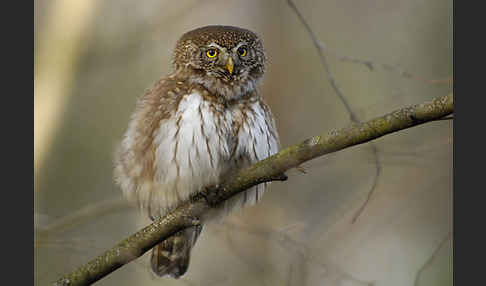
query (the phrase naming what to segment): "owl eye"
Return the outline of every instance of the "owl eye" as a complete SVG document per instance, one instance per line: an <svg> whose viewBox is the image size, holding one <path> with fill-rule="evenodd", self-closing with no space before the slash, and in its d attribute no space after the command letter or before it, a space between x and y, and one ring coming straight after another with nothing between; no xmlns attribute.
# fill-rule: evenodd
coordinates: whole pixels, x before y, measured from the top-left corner
<svg viewBox="0 0 486 286"><path fill-rule="evenodd" d="M218 53L216 49L208 49L206 53L207 57L212 58L216 57Z"/></svg>
<svg viewBox="0 0 486 286"><path fill-rule="evenodd" d="M243 47L239 47L237 51L238 53L241 57L245 57L247 53L247 49Z"/></svg>

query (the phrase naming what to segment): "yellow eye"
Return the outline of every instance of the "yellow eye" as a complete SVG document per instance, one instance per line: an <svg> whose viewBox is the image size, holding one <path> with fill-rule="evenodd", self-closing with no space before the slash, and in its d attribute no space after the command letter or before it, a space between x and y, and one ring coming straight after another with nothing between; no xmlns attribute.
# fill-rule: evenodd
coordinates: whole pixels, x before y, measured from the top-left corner
<svg viewBox="0 0 486 286"><path fill-rule="evenodd" d="M238 50L238 54L242 57L246 56L247 52L247 49L243 47L240 47Z"/></svg>
<svg viewBox="0 0 486 286"><path fill-rule="evenodd" d="M209 49L206 53L207 57L212 58L216 57L218 53L216 49Z"/></svg>

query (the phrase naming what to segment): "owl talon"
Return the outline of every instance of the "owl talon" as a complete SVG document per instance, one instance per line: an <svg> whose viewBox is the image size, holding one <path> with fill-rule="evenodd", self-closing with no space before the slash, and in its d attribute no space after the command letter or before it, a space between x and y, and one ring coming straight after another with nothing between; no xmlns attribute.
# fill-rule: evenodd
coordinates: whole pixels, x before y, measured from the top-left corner
<svg viewBox="0 0 486 286"><path fill-rule="evenodd" d="M279 181L286 181L288 180L288 176L284 173L280 173L282 174L277 175L272 178L272 180Z"/></svg>
<svg viewBox="0 0 486 286"><path fill-rule="evenodd" d="M223 193L224 195L224 189L219 186L215 186L211 187L206 187L201 193L202 196L210 207L213 208L217 207L224 198Z"/></svg>
<svg viewBox="0 0 486 286"><path fill-rule="evenodd" d="M201 226L201 220L197 217L193 216L183 215L183 217L186 221L188 225L197 227Z"/></svg>

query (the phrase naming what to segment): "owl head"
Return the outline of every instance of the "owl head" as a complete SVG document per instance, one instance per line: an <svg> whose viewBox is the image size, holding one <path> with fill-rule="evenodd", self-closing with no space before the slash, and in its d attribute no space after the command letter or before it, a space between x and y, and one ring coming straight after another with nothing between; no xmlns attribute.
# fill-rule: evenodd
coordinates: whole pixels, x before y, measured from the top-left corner
<svg viewBox="0 0 486 286"><path fill-rule="evenodd" d="M229 26L206 26L189 31L178 40L174 53L174 58L173 63L175 70L185 74L189 77L191 81L202 84L211 91L221 95L230 99L255 89L258 82L263 76L265 69L266 58L262 42L256 34L248 30L237 27Z"/></svg>

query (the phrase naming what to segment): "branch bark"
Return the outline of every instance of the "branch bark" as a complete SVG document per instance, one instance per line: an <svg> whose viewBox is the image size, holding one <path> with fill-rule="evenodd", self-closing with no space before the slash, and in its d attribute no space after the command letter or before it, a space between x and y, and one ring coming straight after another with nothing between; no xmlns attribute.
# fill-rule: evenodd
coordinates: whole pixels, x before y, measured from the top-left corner
<svg viewBox="0 0 486 286"><path fill-rule="evenodd" d="M363 123L353 123L348 127L338 130L333 130L326 134L312 137L298 144L291 146L268 158L240 171L226 181L216 190L208 191L213 201L219 203L255 185L265 182L287 179L284 172L314 158L338 151L353 146L365 143L391 133L439 119L453 113L453 93L437 98L432 101L413 106L400 109ZM160 242L181 230L199 223L198 218L211 208L207 198L207 194L198 194L190 201L185 202L166 216L139 231L96 258L72 272L62 277L52 284L57 286L64 285L74 286L91 284L140 256Z"/></svg>

